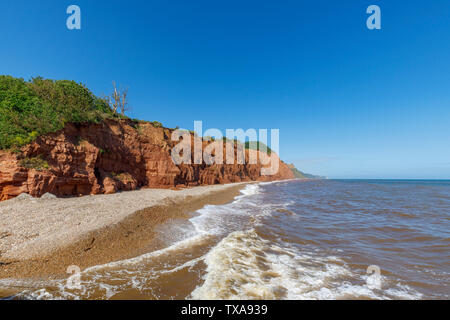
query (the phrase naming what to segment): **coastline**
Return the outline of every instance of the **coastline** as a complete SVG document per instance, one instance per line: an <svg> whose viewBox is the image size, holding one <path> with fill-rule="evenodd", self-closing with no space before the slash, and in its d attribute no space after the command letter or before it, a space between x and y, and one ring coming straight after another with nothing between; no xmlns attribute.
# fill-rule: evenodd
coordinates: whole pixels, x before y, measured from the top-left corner
<svg viewBox="0 0 450 320"><path fill-rule="evenodd" d="M101 195L62 199L15 199L0 203L0 275L0 279L11 278L56 278L67 277L66 268L75 264L82 270L89 267L110 262L131 258L153 250L159 245L155 234L155 227L175 219L186 219L190 217L189 213L198 210L208 204L224 204L232 201L248 183L234 183L236 184L201 186L178 191L162 189L145 189L108 195Z"/></svg>

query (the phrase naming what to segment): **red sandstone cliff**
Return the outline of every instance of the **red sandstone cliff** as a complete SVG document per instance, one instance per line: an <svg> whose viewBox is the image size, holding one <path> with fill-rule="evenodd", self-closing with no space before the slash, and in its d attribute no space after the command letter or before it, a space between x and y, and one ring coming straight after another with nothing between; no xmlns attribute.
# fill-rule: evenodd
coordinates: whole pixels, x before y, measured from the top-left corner
<svg viewBox="0 0 450 320"><path fill-rule="evenodd" d="M167 188L217 184L246 181L269 181L295 178L293 172L280 159L278 173L270 176L261 176L262 164L223 164L175 165L171 157L171 150L178 142L171 141L172 130L164 128L156 128L149 123L136 125L133 121L125 120L117 121L109 120L99 124L69 125L61 131L40 137L34 142L22 148L20 153L0 151L0 201L10 199L22 193L28 193L37 198L48 192L61 196L75 196L92 194L113 193L122 190L132 190L143 187ZM24 168L23 159L32 159L38 157L49 165L45 168ZM250 152L246 149L246 160ZM204 147L209 144L203 142Z"/></svg>

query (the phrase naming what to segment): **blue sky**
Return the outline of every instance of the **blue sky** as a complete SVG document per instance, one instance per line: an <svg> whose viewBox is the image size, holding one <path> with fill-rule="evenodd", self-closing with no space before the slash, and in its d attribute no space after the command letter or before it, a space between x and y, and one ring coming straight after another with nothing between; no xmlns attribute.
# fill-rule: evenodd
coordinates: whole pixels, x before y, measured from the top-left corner
<svg viewBox="0 0 450 320"><path fill-rule="evenodd" d="M97 96L109 93L113 80L130 88L131 117L159 121L169 127L193 128L193 120L202 120L205 128L280 128L280 157L305 171L337 178L450 178L450 2L446 0L420 1L311 1L196 1L94 1L77 0L39 1L3 0L0 4L0 28L1 32L0 73L28 79L37 75L54 79L69 79L85 83ZM66 27L66 8L71 4L79 4L82 14L82 31L69 31ZM382 15L382 30L366 29L366 8L372 4L380 5Z"/></svg>

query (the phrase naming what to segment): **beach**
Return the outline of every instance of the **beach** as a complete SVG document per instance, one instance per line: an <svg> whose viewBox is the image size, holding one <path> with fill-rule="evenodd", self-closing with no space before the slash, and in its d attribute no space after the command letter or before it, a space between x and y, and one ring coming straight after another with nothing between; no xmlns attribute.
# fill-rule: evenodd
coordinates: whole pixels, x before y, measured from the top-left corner
<svg viewBox="0 0 450 320"><path fill-rule="evenodd" d="M154 227L169 221L188 218L189 214L209 204L219 205L232 201L247 183L237 183L235 184L203 186L180 190L158 189L145 189L108 195L99 195L74 198L52 198L44 199L21 197L0 203L0 279L11 278L55 278L67 276L67 267L74 265L82 270L88 267L134 257L153 250L158 247L158 240L154 236Z"/></svg>

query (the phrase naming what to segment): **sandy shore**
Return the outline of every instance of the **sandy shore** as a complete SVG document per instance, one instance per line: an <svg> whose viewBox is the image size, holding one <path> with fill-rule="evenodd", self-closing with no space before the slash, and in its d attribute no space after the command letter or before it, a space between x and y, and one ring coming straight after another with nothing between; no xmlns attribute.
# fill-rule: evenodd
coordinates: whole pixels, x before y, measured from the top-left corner
<svg viewBox="0 0 450 320"><path fill-rule="evenodd" d="M223 204L233 200L246 183L197 187L179 191L160 189L146 189L109 195L101 195L64 199L14 199L0 203L0 278L51 277L65 277L67 266L76 265L83 269L91 266L129 258L151 251L157 244L154 234L155 226L173 219L189 217L189 213L199 209L208 204Z"/></svg>

